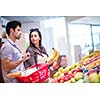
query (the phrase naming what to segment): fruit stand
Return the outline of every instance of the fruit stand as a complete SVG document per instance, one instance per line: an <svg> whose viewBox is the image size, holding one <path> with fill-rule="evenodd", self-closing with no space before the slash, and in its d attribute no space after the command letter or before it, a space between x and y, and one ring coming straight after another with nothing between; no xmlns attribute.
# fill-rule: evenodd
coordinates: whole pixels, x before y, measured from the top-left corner
<svg viewBox="0 0 100 100"><path fill-rule="evenodd" d="M94 51L94 52L90 54L83 57L81 61L77 63L67 67L66 68L60 67L56 73L54 74L53 79L49 82L54 83L100 83L100 51Z"/></svg>

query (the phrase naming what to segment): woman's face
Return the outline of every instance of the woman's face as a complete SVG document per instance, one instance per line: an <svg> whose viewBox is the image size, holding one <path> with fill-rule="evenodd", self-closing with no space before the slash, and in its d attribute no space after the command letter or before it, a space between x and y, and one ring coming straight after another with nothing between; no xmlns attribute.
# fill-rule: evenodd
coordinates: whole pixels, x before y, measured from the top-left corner
<svg viewBox="0 0 100 100"><path fill-rule="evenodd" d="M36 46L40 44L39 43L40 38L38 34L39 33L35 31L31 33L31 39L32 43Z"/></svg>

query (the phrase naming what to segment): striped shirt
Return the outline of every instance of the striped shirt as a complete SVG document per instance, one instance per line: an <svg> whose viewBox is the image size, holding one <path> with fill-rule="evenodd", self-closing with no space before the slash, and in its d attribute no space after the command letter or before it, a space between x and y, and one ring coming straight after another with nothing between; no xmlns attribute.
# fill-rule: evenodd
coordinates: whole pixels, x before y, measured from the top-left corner
<svg viewBox="0 0 100 100"><path fill-rule="evenodd" d="M7 58L13 62L16 61L18 61L22 56L21 52L16 45L12 40L9 39L2 45L1 50L1 59ZM24 64L22 63L14 69L9 72L5 72L3 69L3 68L2 66L3 77L5 82L8 83L17 83L17 80L15 78L11 78L11 79L6 78L6 75L9 73L20 71L24 71L25 70L24 65Z"/></svg>

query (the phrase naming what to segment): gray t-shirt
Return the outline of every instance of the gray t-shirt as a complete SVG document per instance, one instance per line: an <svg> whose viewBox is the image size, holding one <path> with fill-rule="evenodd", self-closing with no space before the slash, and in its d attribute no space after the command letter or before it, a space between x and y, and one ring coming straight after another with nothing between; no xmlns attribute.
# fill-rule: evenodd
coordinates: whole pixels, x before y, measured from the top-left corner
<svg viewBox="0 0 100 100"><path fill-rule="evenodd" d="M22 56L22 55L19 49L17 48L15 43L9 39L9 40L2 45L1 49L0 53L1 51L1 59L7 58L11 60L12 61L18 61ZM14 78L12 78L10 79L5 76L9 73L20 71L24 71L25 69L25 68L22 62L21 64L14 69L9 72L5 72L2 66L3 77L5 82L8 83L17 83L18 81Z"/></svg>

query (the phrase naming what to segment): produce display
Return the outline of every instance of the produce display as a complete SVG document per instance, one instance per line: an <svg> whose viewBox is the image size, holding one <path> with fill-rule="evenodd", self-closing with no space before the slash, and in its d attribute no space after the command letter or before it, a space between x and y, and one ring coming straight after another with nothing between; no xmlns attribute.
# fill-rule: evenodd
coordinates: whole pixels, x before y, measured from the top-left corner
<svg viewBox="0 0 100 100"><path fill-rule="evenodd" d="M85 71L86 69L87 70L85 74L86 82L91 83L100 83L100 51L98 50L96 51L95 51L89 55L85 56L86 57L83 57L81 62L83 63L84 68L86 68ZM83 71L84 71L84 70L83 70Z"/></svg>
<svg viewBox="0 0 100 100"><path fill-rule="evenodd" d="M100 83L100 51L98 50L99 51L95 51L92 53L83 57L81 61L73 65L69 66L65 68L62 67L58 69L58 70L54 75L54 77L51 82L54 83Z"/></svg>
<svg viewBox="0 0 100 100"><path fill-rule="evenodd" d="M91 72L91 69L88 73L87 77L87 81L90 83L100 83L100 72L99 72L96 70L92 70Z"/></svg>
<svg viewBox="0 0 100 100"><path fill-rule="evenodd" d="M81 62L83 63L83 64L88 70L94 67L99 65L100 63L100 51L95 51L89 55L86 56L82 58Z"/></svg>
<svg viewBox="0 0 100 100"><path fill-rule="evenodd" d="M54 75L54 79L51 81L54 83L83 83L84 81L84 75L82 70L80 64L76 64L71 66L66 68L60 67L56 73Z"/></svg>

